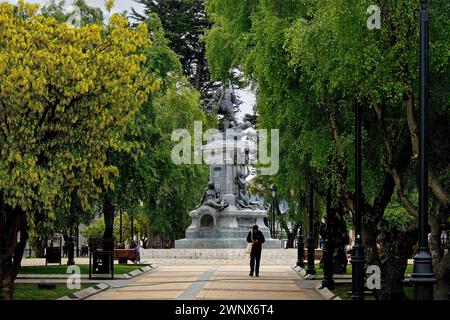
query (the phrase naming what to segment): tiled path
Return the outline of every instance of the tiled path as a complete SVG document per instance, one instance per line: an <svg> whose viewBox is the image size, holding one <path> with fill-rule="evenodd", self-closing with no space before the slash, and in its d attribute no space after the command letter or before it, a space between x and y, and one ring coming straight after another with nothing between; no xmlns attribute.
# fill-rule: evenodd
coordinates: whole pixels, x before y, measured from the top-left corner
<svg viewBox="0 0 450 320"><path fill-rule="evenodd" d="M121 286L116 285L112 288L91 298L93 300L126 300L159 299L164 300L168 299L189 300L219 299L228 300L250 300L254 299L263 300L300 300L323 299L313 288L317 281L304 281L288 266L261 266L260 277L248 277L248 266L242 265L181 265L169 266L165 265L129 281Z"/></svg>

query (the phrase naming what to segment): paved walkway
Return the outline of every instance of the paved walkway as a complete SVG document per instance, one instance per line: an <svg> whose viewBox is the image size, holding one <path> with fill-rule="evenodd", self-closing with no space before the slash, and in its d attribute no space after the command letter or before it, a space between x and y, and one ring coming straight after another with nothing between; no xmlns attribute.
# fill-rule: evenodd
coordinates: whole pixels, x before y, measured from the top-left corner
<svg viewBox="0 0 450 320"><path fill-rule="evenodd" d="M115 287L88 299L93 300L132 300L155 299L166 300L170 299L183 300L205 300L212 299L235 300L249 300L253 299L264 300L319 300L324 298L313 290L318 281L304 281L288 266L261 266L260 277L248 277L248 266L240 265L176 265L174 266L160 266L154 270L121 284L111 284Z"/></svg>

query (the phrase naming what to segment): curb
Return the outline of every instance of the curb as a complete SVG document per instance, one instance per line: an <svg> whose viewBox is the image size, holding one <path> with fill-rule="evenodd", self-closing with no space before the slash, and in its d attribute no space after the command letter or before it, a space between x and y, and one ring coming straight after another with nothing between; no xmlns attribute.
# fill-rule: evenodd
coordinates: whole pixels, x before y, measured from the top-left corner
<svg viewBox="0 0 450 320"><path fill-rule="evenodd" d="M55 300L83 300L89 297L104 291L110 288L111 287L107 284L105 283L101 283L96 285L70 294L57 299Z"/></svg>
<svg viewBox="0 0 450 320"><path fill-rule="evenodd" d="M319 284L314 287L314 290L318 293L326 300L342 300L341 298L327 288L322 288L322 284ZM316 275L314 275L306 274L306 270L298 266L294 266L296 267L290 267L304 280L312 280L316 278ZM321 278L319 278L315 280L319 280Z"/></svg>
<svg viewBox="0 0 450 320"><path fill-rule="evenodd" d="M298 266L294 266L296 267L290 267L296 272L297 272L300 277L305 280L313 280L315 276L313 275L307 275L305 269Z"/></svg>
<svg viewBox="0 0 450 320"><path fill-rule="evenodd" d="M341 298L327 288L325 286L323 289L321 284L318 284L318 285L314 287L314 290L323 296L325 300L342 300L342 298Z"/></svg>
<svg viewBox="0 0 450 320"><path fill-rule="evenodd" d="M157 268L157 266L155 266L155 267L151 264L148 265L143 267L132 271L123 275L130 279L138 276L142 274Z"/></svg>
<svg viewBox="0 0 450 320"><path fill-rule="evenodd" d="M96 295L112 287L108 284L103 282L91 287L86 288L82 290L75 292L57 299L55 300L83 300L94 295ZM151 264L146 266L138 269L123 275L125 278L130 279L138 276L152 270L157 268L157 266L153 267Z"/></svg>

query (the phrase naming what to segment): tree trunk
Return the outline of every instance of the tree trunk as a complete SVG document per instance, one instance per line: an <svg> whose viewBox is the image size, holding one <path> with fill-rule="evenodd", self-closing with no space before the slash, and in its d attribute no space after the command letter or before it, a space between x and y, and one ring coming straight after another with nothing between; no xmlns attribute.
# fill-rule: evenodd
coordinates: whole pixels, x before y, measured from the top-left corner
<svg viewBox="0 0 450 320"><path fill-rule="evenodd" d="M203 60L199 59L197 63L196 70L195 78L194 79L194 84L193 82L195 89L196 89L200 92L202 91L201 84L201 80L204 67L203 62Z"/></svg>
<svg viewBox="0 0 450 320"><path fill-rule="evenodd" d="M430 215L429 219L431 230L430 249L433 260L433 268L435 275L437 281L434 287L434 299L439 300L450 300L450 254L445 254L444 249L441 243L440 238L442 230L442 220L446 218L445 215Z"/></svg>
<svg viewBox="0 0 450 320"><path fill-rule="evenodd" d="M408 260L413 254L413 248L417 241L417 227L414 222L406 229L400 231L395 228L388 225L386 221L382 219L379 224L380 234L378 238L382 248L380 258L381 280L381 289L375 292L377 300L402 300L406 299L403 289L403 282Z"/></svg>
<svg viewBox="0 0 450 320"><path fill-rule="evenodd" d="M112 251L114 250L113 223L114 225L114 206L110 195L108 191L104 192L103 207L103 211L105 226L103 237L103 250Z"/></svg>
<svg viewBox="0 0 450 320"><path fill-rule="evenodd" d="M345 222L345 218L346 212L342 206L338 206L331 209L332 217L332 233L333 237L332 242L334 243L333 266L333 273L340 274L345 274L347 271L348 262L346 250L346 245L349 244L348 230Z"/></svg>
<svg viewBox="0 0 450 320"><path fill-rule="evenodd" d="M411 144L413 152L413 157L418 159L419 153L419 142L418 127L415 119L414 106L414 95L410 92L406 95L407 97L406 103L407 107L407 121L410 133L411 139ZM428 166L428 184L431 190L434 195L444 206L449 207L450 205L450 196L443 186L440 184L430 163Z"/></svg>
<svg viewBox="0 0 450 320"><path fill-rule="evenodd" d="M43 237L36 236L36 237L34 240L31 244L34 250L36 255L35 257L38 258L45 258L45 251L47 244L47 240Z"/></svg>
<svg viewBox="0 0 450 320"><path fill-rule="evenodd" d="M298 232L298 228L299 226L300 225L296 224L292 231L286 231L287 237L286 249L287 248L294 248L294 244L296 236Z"/></svg>
<svg viewBox="0 0 450 320"><path fill-rule="evenodd" d="M281 226L284 231L286 232L287 238L286 248L294 248L294 242L297 235L300 224L300 222L297 222L290 231L286 223L283 218L283 220L281 222Z"/></svg>
<svg viewBox="0 0 450 320"><path fill-rule="evenodd" d="M447 254L442 258L438 264L434 266L435 274L437 281L434 288L434 300L450 300L450 254Z"/></svg>
<svg viewBox="0 0 450 320"><path fill-rule="evenodd" d="M14 283L20 268L21 262L28 237L26 214L25 212L18 208L13 209L9 206L4 204L0 195L0 300L11 300L13 297Z"/></svg>
<svg viewBox="0 0 450 320"><path fill-rule="evenodd" d="M392 195L394 191L395 183L391 175L392 174L387 174L375 200L373 206L369 206L365 201L364 205L365 208L362 221L363 221L362 228L362 241L365 251L366 264L370 265L379 264L379 255L377 245L377 237L379 232L378 227L381 218L383 217L386 207L392 199Z"/></svg>

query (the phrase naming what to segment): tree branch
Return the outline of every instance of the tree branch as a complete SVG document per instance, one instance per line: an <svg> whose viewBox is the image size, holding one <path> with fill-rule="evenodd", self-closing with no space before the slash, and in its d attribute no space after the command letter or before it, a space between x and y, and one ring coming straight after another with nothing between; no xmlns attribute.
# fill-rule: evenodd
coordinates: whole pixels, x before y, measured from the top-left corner
<svg viewBox="0 0 450 320"><path fill-rule="evenodd" d="M386 128L384 120L384 108L377 103L373 103L373 105L378 121L379 134L385 146L387 154L387 162L389 170L397 188L397 194L400 201L406 210L410 213L417 217L418 213L417 209L411 202L407 196L405 195L400 173L399 172L394 162L394 150L395 146L393 146L387 134ZM396 138L398 144L398 140L399 142L399 137Z"/></svg>
<svg viewBox="0 0 450 320"><path fill-rule="evenodd" d="M436 177L434 172L429 164L428 169L428 182L431 189L436 198L446 207L450 207L450 196L439 182Z"/></svg>
<svg viewBox="0 0 450 320"><path fill-rule="evenodd" d="M417 124L415 120L414 109L414 102L412 93L408 93L407 96L406 107L407 105L407 120L410 133L413 152L413 158L418 158L419 152L419 137L418 133ZM450 196L439 182L432 168L431 164L429 164L428 169L428 183L433 193L438 200L446 207L450 206Z"/></svg>

